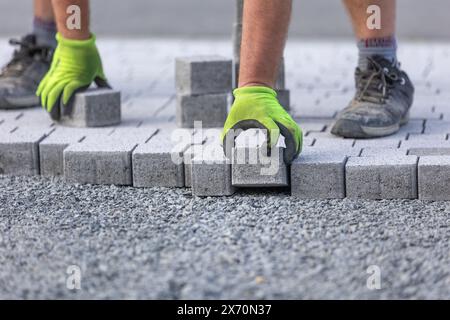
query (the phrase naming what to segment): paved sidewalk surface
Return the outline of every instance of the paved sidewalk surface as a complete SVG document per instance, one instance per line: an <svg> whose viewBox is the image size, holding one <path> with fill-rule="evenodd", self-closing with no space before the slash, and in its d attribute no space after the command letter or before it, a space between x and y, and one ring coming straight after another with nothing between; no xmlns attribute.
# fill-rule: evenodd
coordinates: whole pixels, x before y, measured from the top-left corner
<svg viewBox="0 0 450 320"><path fill-rule="evenodd" d="M450 236L448 203L399 200L375 202L359 200L300 200L279 191L241 191L232 198L192 198L188 189L143 189L72 185L36 177L28 178L1 177L0 184L0 234L0 297L54 297L99 298L103 297L206 298L450 298L449 242ZM450 45L428 44L403 43L400 52L401 61L416 85L417 93L410 124L394 137L369 142L337 139L328 133L335 114L351 99L356 50L352 43L290 42L286 53L287 85L291 91L292 113L303 128L312 145L306 150L331 145L367 153L414 151L421 156L430 152L447 155L450 114L447 104L450 97ZM106 72L114 86L123 92L123 123L113 130L120 132L142 128L174 128L174 56L218 53L231 58L231 44L226 42L138 41L122 41L100 41ZM12 124L25 131L47 132L52 125L46 114L38 108L14 113L0 112L2 128ZM65 287L66 267L79 264L84 273L81 292L71 293ZM377 264L382 270L382 291L369 291L366 286L366 268ZM10 48L0 46L0 60L5 62L10 53Z"/></svg>

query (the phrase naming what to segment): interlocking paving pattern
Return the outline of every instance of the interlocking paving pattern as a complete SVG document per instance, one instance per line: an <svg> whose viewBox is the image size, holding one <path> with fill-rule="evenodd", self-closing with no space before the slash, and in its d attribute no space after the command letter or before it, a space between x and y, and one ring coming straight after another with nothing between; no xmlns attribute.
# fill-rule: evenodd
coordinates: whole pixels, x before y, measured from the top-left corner
<svg viewBox="0 0 450 320"><path fill-rule="evenodd" d="M347 105L353 94L353 73L356 62L356 49L353 42L335 42L291 41L287 47L285 57L287 86L291 95L291 113L303 129L305 136L304 152L291 168L292 196L311 198L339 198L347 196L362 198L391 198L450 199L446 186L450 184L450 169L447 158L450 154L450 82L448 75L450 68L450 45L435 43L425 45L418 43L401 43L399 54L403 67L409 74L416 87L415 101L411 113L411 121L393 136L369 140L341 139L330 134L330 128L337 113ZM38 107L26 110L0 111L0 173L15 175L32 174L57 175L71 172L68 181L133 185L133 154L136 150L151 153L145 145L155 145L167 138L165 132L176 130L175 58L180 56L213 55L232 57L233 48L230 41L161 40L100 40L99 45L108 78L114 88L122 92L122 123L117 126L90 130L63 127L53 124L49 117ZM216 176L231 180L223 185L206 185L201 189L202 177L191 177L191 162L172 170L178 177L167 177L167 181L173 178L177 186L195 184L199 194L220 195L233 193L229 164L215 164L223 170ZM196 171L208 176L211 170L202 170L199 155L194 153ZM0 61L6 61L11 53L8 46L0 46ZM169 157L170 152L166 150L156 161ZM218 140L211 139L214 150L219 150ZM155 163L154 170L164 170L164 165ZM329 184L326 189L320 181L325 178ZM194 148L186 146L181 150L191 152ZM333 173L334 176L323 177L325 172ZM157 176L163 182L165 172ZM118 166L111 171L110 165ZM88 179L86 172L93 176Z"/></svg>

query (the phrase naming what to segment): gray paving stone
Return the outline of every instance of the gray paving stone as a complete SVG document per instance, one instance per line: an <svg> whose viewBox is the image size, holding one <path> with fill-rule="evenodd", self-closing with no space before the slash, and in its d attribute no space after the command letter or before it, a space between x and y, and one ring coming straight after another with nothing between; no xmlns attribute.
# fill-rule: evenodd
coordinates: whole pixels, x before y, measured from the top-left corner
<svg viewBox="0 0 450 320"><path fill-rule="evenodd" d="M121 121L121 95L119 91L108 89L89 89L89 90L75 94L73 101L66 107L61 109L62 114L60 122L63 125L71 127L100 127L118 125Z"/></svg>
<svg viewBox="0 0 450 320"><path fill-rule="evenodd" d="M80 143L69 146L64 151L64 174L66 181L71 183L90 184L123 185L132 185L132 153L139 143L143 143L149 139L154 135L155 131L149 130L144 136L139 133L122 134L115 132L109 136L99 135L93 135L88 137Z"/></svg>
<svg viewBox="0 0 450 320"><path fill-rule="evenodd" d="M204 151L205 146L212 145L220 145L220 135L222 131L222 128L211 128L207 129L200 129L195 132L194 137L194 144L188 148L184 154L184 162L185 184L186 187L192 187L192 178L191 180L192 172L192 162L195 157L202 156Z"/></svg>
<svg viewBox="0 0 450 320"><path fill-rule="evenodd" d="M39 175L40 171L39 166L39 144L46 136L48 132L41 130L27 130L27 128L20 128L12 129L11 127L6 130L6 125L0 133L0 174L13 175L19 176L26 175Z"/></svg>
<svg viewBox="0 0 450 320"><path fill-rule="evenodd" d="M382 155L385 156L403 156L407 155L407 151L406 149L398 148L394 148L374 147L369 147L367 148L363 148L363 149L360 156L363 157L374 157Z"/></svg>
<svg viewBox="0 0 450 320"><path fill-rule="evenodd" d="M415 156L392 156L382 155L374 157L350 157L346 165L346 183L347 197L351 198L372 199L417 199L417 164L418 158Z"/></svg>
<svg viewBox="0 0 450 320"><path fill-rule="evenodd" d="M344 139L324 138L320 138L315 140L314 147L353 147L355 143L355 139Z"/></svg>
<svg viewBox="0 0 450 320"><path fill-rule="evenodd" d="M397 139L356 139L355 142L354 147L362 148L375 147L393 148L397 148L400 146L401 140Z"/></svg>
<svg viewBox="0 0 450 320"><path fill-rule="evenodd" d="M291 188L292 196L304 199L340 199L345 197L345 171L344 169L347 157L343 155L331 154L315 152L309 152L314 148L310 148L302 153L291 165Z"/></svg>
<svg viewBox="0 0 450 320"><path fill-rule="evenodd" d="M322 147L312 146L304 146L302 154L304 154L313 155L322 157L323 156L354 156L356 157L361 155L362 149L360 148L351 147L345 146L347 147L331 146Z"/></svg>
<svg viewBox="0 0 450 320"><path fill-rule="evenodd" d="M194 196L229 196L235 193L235 189L232 185L231 168L231 161L225 157L222 147L220 145L212 144L210 145L205 145L202 155L195 157L192 162L192 192Z"/></svg>
<svg viewBox="0 0 450 320"><path fill-rule="evenodd" d="M441 200L445 201L450 200L450 156L424 156L419 158L418 171L418 185L419 199L437 201Z"/></svg>
<svg viewBox="0 0 450 320"><path fill-rule="evenodd" d="M40 174L44 176L60 176L64 174L64 159L63 154L65 149L72 144L78 143L90 135L97 135L101 134L108 135L112 133L112 129L100 128L94 128L90 129L82 128L74 128L58 127L39 144L40 166Z"/></svg>
<svg viewBox="0 0 450 320"><path fill-rule="evenodd" d="M194 128L194 121L201 121L204 128L209 128L223 126L227 116L230 98L230 94L206 94L202 95L177 95L177 104L176 117L178 126L185 128Z"/></svg>
<svg viewBox="0 0 450 320"><path fill-rule="evenodd" d="M325 131L328 124L328 123L313 121L304 121L301 119L297 121L303 132L305 136L309 136L309 134L314 133L318 133L323 132Z"/></svg>
<svg viewBox="0 0 450 320"><path fill-rule="evenodd" d="M82 133L76 132L69 132L60 128L55 130L55 132L45 139L39 144L40 173L44 176L60 176L64 174L64 163L63 152L69 145L80 142L86 136Z"/></svg>
<svg viewBox="0 0 450 320"><path fill-rule="evenodd" d="M232 76L233 66L231 60L218 56L195 56L197 57L176 58L176 83L177 93L181 95L221 94L231 92L232 88Z"/></svg>
<svg viewBox="0 0 450 320"><path fill-rule="evenodd" d="M402 141L401 148L408 150L408 155L426 156L429 155L445 155L450 154L450 140L440 140L424 138L422 139L417 139Z"/></svg>
<svg viewBox="0 0 450 320"><path fill-rule="evenodd" d="M236 187L284 187L289 186L288 167L284 162L284 138L280 137L279 141L276 147L271 150L271 154L267 156L267 147L263 147L267 141L264 134L261 130L255 129L247 130L236 138L235 148L233 150L232 177L232 184Z"/></svg>
<svg viewBox="0 0 450 320"><path fill-rule="evenodd" d="M424 133L427 134L450 134L450 121L438 120L427 120L425 123L425 128Z"/></svg>
<svg viewBox="0 0 450 320"><path fill-rule="evenodd" d="M184 154L184 181L185 187L192 187L192 162L195 157L201 157L203 153L203 151L204 145L191 145L189 147Z"/></svg>
<svg viewBox="0 0 450 320"><path fill-rule="evenodd" d="M184 153L193 142L193 131L184 129L171 132L162 132L157 134L144 144L140 144L133 152L132 158L133 170L133 185L136 187L184 187L185 183L184 165L183 161Z"/></svg>

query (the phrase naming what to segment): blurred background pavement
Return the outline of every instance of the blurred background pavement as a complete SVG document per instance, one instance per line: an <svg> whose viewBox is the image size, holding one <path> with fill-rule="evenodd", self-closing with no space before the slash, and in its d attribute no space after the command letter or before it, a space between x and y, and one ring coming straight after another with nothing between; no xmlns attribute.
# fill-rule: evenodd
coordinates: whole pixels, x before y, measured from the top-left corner
<svg viewBox="0 0 450 320"><path fill-rule="evenodd" d="M224 38L230 36L232 23L234 19L235 5L235 0L92 0L92 10L93 30L99 35L105 37L153 37ZM410 40L450 40L450 0L398 0L399 13L398 36ZM291 32L291 37L315 38L324 38L337 37L342 38L351 37L352 33L350 25L340 0L295 0L295 10ZM0 36L17 36L29 31L31 25L32 9L32 0L26 0L15 1L9 0L0 0Z"/></svg>

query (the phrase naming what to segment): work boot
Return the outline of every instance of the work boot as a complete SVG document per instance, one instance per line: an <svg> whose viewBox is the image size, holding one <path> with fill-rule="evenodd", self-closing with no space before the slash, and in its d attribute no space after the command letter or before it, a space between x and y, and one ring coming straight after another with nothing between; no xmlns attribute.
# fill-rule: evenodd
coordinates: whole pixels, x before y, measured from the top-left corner
<svg viewBox="0 0 450 320"><path fill-rule="evenodd" d="M369 64L367 70L356 69L355 75L356 83L356 94L354 98L346 108L338 115L337 120L332 129L333 134L347 138L372 138L386 136L396 133L402 125L406 124L409 120L409 111L413 103L414 87L406 73L400 69L400 65L396 62L392 62L380 56L374 56L369 58Z"/></svg>
<svg viewBox="0 0 450 320"><path fill-rule="evenodd" d="M10 44L19 47L14 53L10 62L1 70L0 77L0 109L14 109L31 107L40 105L40 101L36 94L37 87L42 79L50 68L53 51L51 47L42 46L36 44L36 37L32 34L23 37L21 40L10 40Z"/></svg>

